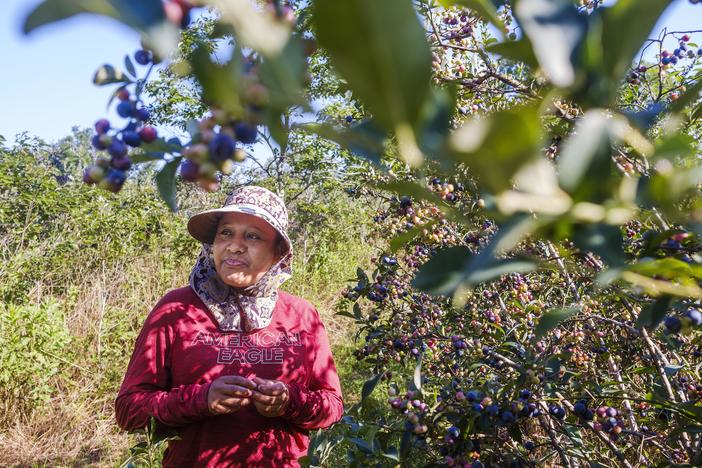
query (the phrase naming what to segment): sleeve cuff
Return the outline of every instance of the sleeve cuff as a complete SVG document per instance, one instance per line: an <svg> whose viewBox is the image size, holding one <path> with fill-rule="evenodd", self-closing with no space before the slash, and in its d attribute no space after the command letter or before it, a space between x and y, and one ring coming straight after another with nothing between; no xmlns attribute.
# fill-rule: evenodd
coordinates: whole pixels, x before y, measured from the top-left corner
<svg viewBox="0 0 702 468"><path fill-rule="evenodd" d="M301 386L293 383L286 383L287 387L288 387L289 399L287 406L282 416L283 418L291 420L298 416L299 410L304 404L304 392Z"/></svg>
<svg viewBox="0 0 702 468"><path fill-rule="evenodd" d="M197 413L202 417L211 416L212 414L210 411L208 401L209 387L210 389L211 382L201 385L196 399L195 405Z"/></svg>

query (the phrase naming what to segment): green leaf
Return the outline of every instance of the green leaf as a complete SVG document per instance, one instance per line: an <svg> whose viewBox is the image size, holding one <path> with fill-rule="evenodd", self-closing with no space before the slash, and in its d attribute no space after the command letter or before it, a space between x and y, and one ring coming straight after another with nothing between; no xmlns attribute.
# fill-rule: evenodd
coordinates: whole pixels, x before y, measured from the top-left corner
<svg viewBox="0 0 702 468"><path fill-rule="evenodd" d="M182 157L176 157L162 168L155 177L160 196L166 203L173 212L177 212L176 187L175 175L180 163Z"/></svg>
<svg viewBox="0 0 702 468"><path fill-rule="evenodd" d="M603 21L601 47L603 59L602 69L611 78L613 83L618 83L626 74L639 51L663 12L671 2L671 0L619 0L612 7L603 9L602 16Z"/></svg>
<svg viewBox="0 0 702 468"><path fill-rule="evenodd" d="M137 76L136 71L134 66L129 55L125 55L124 60L125 68L129 74L130 73L135 79Z"/></svg>
<svg viewBox="0 0 702 468"><path fill-rule="evenodd" d="M424 229L433 229L434 224L425 224L416 226L401 234L395 237L391 240L389 245L392 252L397 252L401 248L410 242L415 238L421 234Z"/></svg>
<svg viewBox="0 0 702 468"><path fill-rule="evenodd" d="M410 0L347 0L340 2L336 0L315 0L313 18L319 43L329 54L333 64L339 73L348 83L354 94L366 105L380 125L389 131L394 131L402 124L414 125L417 121L421 108L429 93L431 74L431 55L424 30Z"/></svg>
<svg viewBox="0 0 702 468"><path fill-rule="evenodd" d="M128 83L133 82L120 69L116 68L109 64L104 64L97 69L92 80L94 84L100 86L116 83Z"/></svg>
<svg viewBox="0 0 702 468"><path fill-rule="evenodd" d="M269 105L281 110L293 105L303 105L302 90L306 68L302 45L299 40L289 40L281 54L268 57L260 63L259 74L261 79L270 93Z"/></svg>
<svg viewBox="0 0 702 468"><path fill-rule="evenodd" d="M559 181L561 187L570 193L576 192L583 182L586 175L599 176L603 177L609 175L610 159L610 142L608 126L612 124L612 120L603 111L593 110L587 112L578 123L572 135L564 142L558 163ZM585 180L585 183L600 184L602 179L595 178L590 180Z"/></svg>
<svg viewBox="0 0 702 468"><path fill-rule="evenodd" d="M388 135L381 129L377 125L371 118L347 129L338 129L329 125L323 124L313 123L298 125L297 128L304 131L316 134L324 138L334 142L349 150L353 154L369 161L379 166L384 149L384 145Z"/></svg>
<svg viewBox="0 0 702 468"><path fill-rule="evenodd" d="M254 3L247 0L208 0L207 5L215 8L221 16L223 22L233 27L237 40L242 46L256 50L268 58L279 55L284 49L291 35L290 27L283 22L278 20L272 15L255 7Z"/></svg>
<svg viewBox="0 0 702 468"><path fill-rule="evenodd" d="M27 17L23 25L23 31L26 35L39 27L48 24L66 19L82 13L95 13L115 18L119 18L119 13L115 7L107 0L88 0L84 1L72 0L46 0L36 6Z"/></svg>
<svg viewBox="0 0 702 468"><path fill-rule="evenodd" d="M520 168L534 157L541 147L543 137L542 128L537 107L530 106L501 111L485 117L471 119L450 135L449 145L454 160L468 165L475 173L485 187L495 193L511 188L511 178Z"/></svg>
<svg viewBox="0 0 702 468"><path fill-rule="evenodd" d="M555 309L547 312L542 315L534 330L535 339L537 340L543 337L560 323L575 314L580 312L580 308L574 307L567 307L569 308Z"/></svg>
<svg viewBox="0 0 702 468"><path fill-rule="evenodd" d="M400 456L399 452L397 448L393 446L392 446L387 449L387 450L382 452L382 455L387 458L390 459L399 463L400 461Z"/></svg>
<svg viewBox="0 0 702 468"><path fill-rule="evenodd" d="M412 282L413 287L420 289L434 295L452 296L461 286L472 287L511 272L525 272L533 270L536 265L532 260L518 258L510 259L495 259L489 248L477 255L473 255L467 247L460 246L439 250L430 260L420 267Z"/></svg>
<svg viewBox="0 0 702 468"><path fill-rule="evenodd" d="M565 0L521 0L514 6L514 13L525 33L533 45L534 53L546 75L552 83L559 87L568 87L574 83L578 67L577 60L577 53L586 36L588 26L587 17L579 13L571 1Z"/></svg>
<svg viewBox="0 0 702 468"><path fill-rule="evenodd" d="M624 264L624 251L622 245L623 241L620 229L616 226L604 224L589 224L581 226L575 228L575 233L573 237L574 242L581 250L592 252L600 257L611 266L616 267Z"/></svg>
<svg viewBox="0 0 702 468"><path fill-rule="evenodd" d="M422 379L421 375L422 359L422 355L420 354L417 364L414 371L413 378L413 384L415 389L419 391L423 390L422 389Z"/></svg>
<svg viewBox="0 0 702 468"><path fill-rule="evenodd" d="M363 385L361 393L361 399L364 403L366 400L372 393L377 386L381 379L384 374L385 373L381 373L377 375L366 381Z"/></svg>
<svg viewBox="0 0 702 468"><path fill-rule="evenodd" d="M204 44L199 44L194 51L191 60L193 72L203 90L203 97L205 101L215 103L221 108L235 115L240 115L243 111L238 92L239 86L238 80L241 70L241 66L236 56L225 65L216 64L211 60L208 47Z"/></svg>
<svg viewBox="0 0 702 468"><path fill-rule="evenodd" d="M109 17L119 21L141 33L150 47L155 49L160 56L167 56L177 45L180 35L179 27L167 20L161 0L45 0L36 7L27 17L23 26L23 32L27 34L42 26L66 19L82 13L91 13Z"/></svg>
<svg viewBox="0 0 702 468"><path fill-rule="evenodd" d="M655 329L665 316L672 300L671 296L667 295L664 295L656 299L654 303L646 306L640 313L635 324L637 328L646 328L650 330Z"/></svg>
<svg viewBox="0 0 702 468"><path fill-rule="evenodd" d="M508 41L491 45L485 48L489 52L497 54L507 59L521 62L533 68L537 68L539 64L533 49L531 42L526 36L515 41Z"/></svg>
<svg viewBox="0 0 702 468"><path fill-rule="evenodd" d="M391 182L377 184L378 188L390 191L399 195L405 195L410 197L417 201L426 201L436 205L444 204L441 198L433 192L424 186L414 181L409 181L397 180Z"/></svg>
<svg viewBox="0 0 702 468"><path fill-rule="evenodd" d="M492 24L501 30L504 29L504 24L499 18L494 4L489 0L439 0L439 2L445 9L454 6L459 6L467 8L471 10L475 13L482 19Z"/></svg>

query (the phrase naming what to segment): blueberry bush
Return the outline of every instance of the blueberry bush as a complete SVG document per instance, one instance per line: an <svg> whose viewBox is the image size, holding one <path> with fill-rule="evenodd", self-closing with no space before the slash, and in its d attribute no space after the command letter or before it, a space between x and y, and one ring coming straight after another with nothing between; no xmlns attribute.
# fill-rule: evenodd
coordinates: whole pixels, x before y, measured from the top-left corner
<svg viewBox="0 0 702 468"><path fill-rule="evenodd" d="M293 167L307 174L304 183L323 187L334 177L322 154L326 151L356 176L347 196L374 209L374 265L360 268L337 305L338 315L354 322L359 345L354 354L370 373L340 425L315 435L303 463L313 467L344 458L352 466L690 466L702 463L702 381L700 377L702 308L702 210L699 136L702 128L702 55L700 31L652 30L671 0L620 0L606 7L599 0L371 0L270 2L161 0L54 0L42 2L26 19L26 32L84 11L113 17L143 34L143 47L121 67L105 64L95 73L95 84L115 87L111 97L122 122L97 121L92 145L107 154L85 168L84 181L116 193L146 166L155 168L158 191L171 209L177 209L176 180L188 181L213 192L235 171L243 171L255 144L267 145L272 155L268 162L254 161L275 180L280 167ZM169 83L193 83L198 109L177 109L157 98ZM159 109L162 120L186 127L188 139L159 137L150 108ZM169 68L160 86L148 86L155 64L163 60ZM206 24L193 33L191 20ZM145 97L151 92L158 102L150 105ZM318 156L305 160L306 147Z"/></svg>

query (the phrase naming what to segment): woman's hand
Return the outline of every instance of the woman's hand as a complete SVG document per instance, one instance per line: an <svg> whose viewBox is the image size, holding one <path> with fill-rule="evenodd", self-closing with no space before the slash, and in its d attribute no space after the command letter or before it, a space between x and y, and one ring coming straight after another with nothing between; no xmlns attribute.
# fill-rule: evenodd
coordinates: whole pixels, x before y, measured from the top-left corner
<svg viewBox="0 0 702 468"><path fill-rule="evenodd" d="M257 386L256 390L253 393L251 398L255 408L262 415L268 417L274 417L281 416L284 412L288 404L290 398L288 388L286 384L280 381L262 379L254 376L253 381Z"/></svg>
<svg viewBox="0 0 702 468"><path fill-rule="evenodd" d="M257 384L243 376L220 376L212 382L209 388L208 395L208 406L211 413L216 415L232 413L236 412L244 406L248 405L251 401L250 399Z"/></svg>

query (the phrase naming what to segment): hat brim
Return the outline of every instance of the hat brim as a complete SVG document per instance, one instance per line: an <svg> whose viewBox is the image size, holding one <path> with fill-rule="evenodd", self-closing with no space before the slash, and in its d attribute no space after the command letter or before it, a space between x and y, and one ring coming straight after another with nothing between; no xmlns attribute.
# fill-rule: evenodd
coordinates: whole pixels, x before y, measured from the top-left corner
<svg viewBox="0 0 702 468"><path fill-rule="evenodd" d="M230 205L220 208L207 210L192 216L187 223L187 228L190 235L200 242L209 244L213 243L216 230L222 216L227 213L239 213L257 217L265 221L281 235L287 244L287 252L292 254L292 245L287 233L279 229L268 220L263 217L244 208Z"/></svg>

